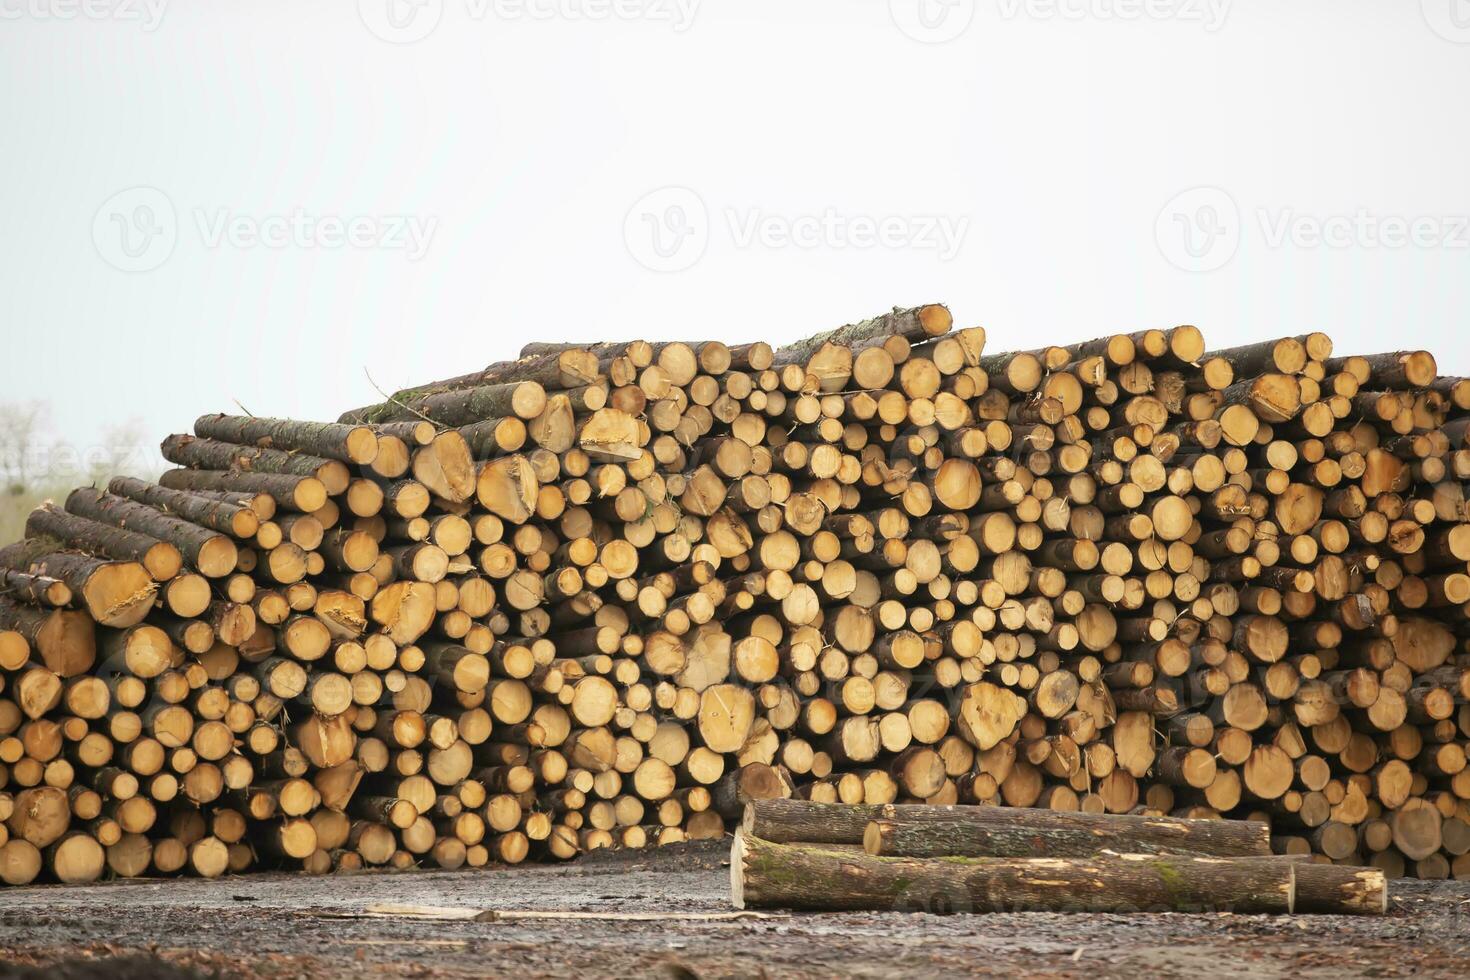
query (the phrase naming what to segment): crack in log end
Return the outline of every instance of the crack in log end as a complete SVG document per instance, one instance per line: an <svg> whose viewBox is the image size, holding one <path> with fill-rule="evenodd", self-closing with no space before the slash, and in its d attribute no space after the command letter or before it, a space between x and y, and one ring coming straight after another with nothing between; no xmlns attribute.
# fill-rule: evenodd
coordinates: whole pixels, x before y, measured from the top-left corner
<svg viewBox="0 0 1470 980"><path fill-rule="evenodd" d="M109 622L124 618L123 613L145 603L150 609L158 590L158 584L155 582L129 596L115 601L103 611L105 617Z"/></svg>

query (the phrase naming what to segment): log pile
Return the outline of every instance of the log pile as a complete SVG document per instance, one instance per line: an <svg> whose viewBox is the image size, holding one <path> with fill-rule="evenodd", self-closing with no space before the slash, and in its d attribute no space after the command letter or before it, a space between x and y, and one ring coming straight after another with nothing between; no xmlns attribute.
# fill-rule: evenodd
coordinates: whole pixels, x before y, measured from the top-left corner
<svg viewBox="0 0 1470 980"><path fill-rule="evenodd" d="M162 443L173 468L154 483L121 477L37 509L22 541L0 550L0 881L93 881L97 876L506 863L720 836L753 798L852 804L994 804L1069 812L1269 819L1276 851L1424 877L1470 876L1469 529L1461 480L1470 475L1470 381L1442 377L1425 351L1343 358L1322 333L1212 352L1192 326L1013 353L987 353L983 328L956 329L943 306L893 311L774 351L764 343L528 344L518 360L402 392L325 424L216 414Z"/></svg>
<svg viewBox="0 0 1470 980"><path fill-rule="evenodd" d="M1381 869L1310 863L1306 855L1273 855L1267 823L949 805L850 805L767 799L749 804L730 854L732 901L737 908L765 907L831 911L887 911L953 913L1020 911L1120 913L1150 911L1382 915L1388 907L1387 879Z"/></svg>

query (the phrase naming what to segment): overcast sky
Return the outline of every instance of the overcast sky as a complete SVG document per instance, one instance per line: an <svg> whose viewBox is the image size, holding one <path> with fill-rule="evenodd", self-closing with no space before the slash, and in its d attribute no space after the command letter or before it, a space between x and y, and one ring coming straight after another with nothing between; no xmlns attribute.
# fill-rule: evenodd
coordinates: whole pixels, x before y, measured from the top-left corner
<svg viewBox="0 0 1470 980"><path fill-rule="evenodd" d="M1470 126L1470 3L1465 0L496 0L0 0L0 316L9 344L0 362L0 400L51 399L57 434L83 446L134 415L156 439L215 409L323 419L377 398L367 375L389 390L512 357L524 341L629 338L782 341L907 304L947 301L961 325L985 325L996 350L1191 321L1217 346L1325 329L1349 352L1429 346L1446 372L1470 371L1463 330L1470 301Z"/></svg>

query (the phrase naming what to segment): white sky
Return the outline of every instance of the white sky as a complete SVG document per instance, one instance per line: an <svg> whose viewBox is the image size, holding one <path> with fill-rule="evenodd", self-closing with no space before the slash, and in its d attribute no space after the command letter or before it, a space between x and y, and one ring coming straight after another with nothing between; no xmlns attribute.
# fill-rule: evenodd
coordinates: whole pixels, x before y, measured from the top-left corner
<svg viewBox="0 0 1470 980"><path fill-rule="evenodd" d="M985 325L995 350L1193 321L1215 347L1321 328L1351 352L1429 346L1446 372L1470 370L1461 329L1470 300L1469 182L1470 1L1446 0L1146 0L1074 0L921 0L743 0L701 0L686 24L673 0L617 0L622 17L576 0L172 0L154 25L144 0L0 0L0 315L9 354L0 358L0 400L51 399L57 434L82 446L131 415L158 438L215 409L324 419L376 398L364 369L386 389L460 373L514 354L526 339L789 339L903 305L944 300L962 325ZM314 219L375 218L357 232L376 241L404 214L432 230L425 252L337 245L332 229L269 248L242 237L298 210ZM829 212L842 222L822 240L795 245L780 237ZM935 218L959 236L953 256L932 247ZM1420 245L1375 245L1415 218ZM864 240L862 224L893 218L887 245ZM970 26L948 43L921 43L921 12L940 35ZM433 30L413 44L384 41L379 32ZM1195 256L1183 250L1181 218L1195 219ZM1330 247L1309 238L1322 225L1343 239ZM163 231L133 258L144 226Z"/></svg>

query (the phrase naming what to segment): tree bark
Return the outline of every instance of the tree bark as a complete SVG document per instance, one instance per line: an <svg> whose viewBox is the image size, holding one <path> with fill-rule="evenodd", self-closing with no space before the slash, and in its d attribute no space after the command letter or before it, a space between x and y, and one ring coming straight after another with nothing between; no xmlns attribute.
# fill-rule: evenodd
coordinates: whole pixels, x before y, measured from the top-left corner
<svg viewBox="0 0 1470 980"><path fill-rule="evenodd" d="M932 860L875 857L844 851L772 843L738 833L731 854L732 901L737 908L787 908L820 911L923 911L940 914L1013 911L1112 913L1154 911L1260 913L1291 913L1295 899L1295 868L1291 862L1148 855L1023 859L955 858Z"/></svg>
<svg viewBox="0 0 1470 980"><path fill-rule="evenodd" d="M378 440L371 428L364 426L216 414L198 417L194 426L195 435L219 441L309 454L359 465L371 465L378 454Z"/></svg>
<svg viewBox="0 0 1470 980"><path fill-rule="evenodd" d="M1092 834L1108 845L1130 840L1162 849L1170 840L1181 842L1180 847L1211 848L1211 853L1234 855L1270 855L1268 824L1258 822L1203 820L1111 814L1072 813L1011 807L902 805L860 806L813 803L796 800L753 801L746 811L741 825L752 835L778 843L799 842L863 845L871 821L885 821L905 830L933 824L948 825L962 824L975 830L946 829L942 834L974 834L977 841L983 841L982 831L1020 829ZM918 837L906 836L905 840L923 839L922 831L913 831Z"/></svg>
<svg viewBox="0 0 1470 980"><path fill-rule="evenodd" d="M66 510L70 513L116 527L138 532L173 544L200 573L210 578L224 577L234 571L238 561L238 549L232 540L224 535L141 503L91 488L80 488L67 497Z"/></svg>

